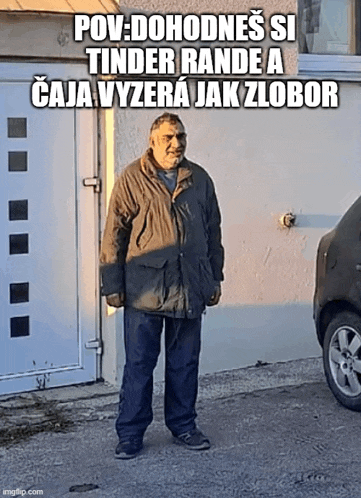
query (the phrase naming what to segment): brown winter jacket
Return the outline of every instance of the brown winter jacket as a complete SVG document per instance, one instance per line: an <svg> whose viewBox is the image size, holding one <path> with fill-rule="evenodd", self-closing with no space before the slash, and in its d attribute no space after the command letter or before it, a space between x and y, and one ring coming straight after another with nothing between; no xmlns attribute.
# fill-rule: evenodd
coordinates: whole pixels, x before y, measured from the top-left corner
<svg viewBox="0 0 361 498"><path fill-rule="evenodd" d="M221 244L220 214L212 180L202 167L185 159L178 166L177 185L172 195L157 174L157 170L152 160L152 153L150 148L145 154L122 171L113 188L102 244L100 260L103 286L102 291L103 295L125 292L127 306L146 311L159 313L169 316L194 318L201 314L219 282L224 279L222 271L224 258L223 248Z"/></svg>

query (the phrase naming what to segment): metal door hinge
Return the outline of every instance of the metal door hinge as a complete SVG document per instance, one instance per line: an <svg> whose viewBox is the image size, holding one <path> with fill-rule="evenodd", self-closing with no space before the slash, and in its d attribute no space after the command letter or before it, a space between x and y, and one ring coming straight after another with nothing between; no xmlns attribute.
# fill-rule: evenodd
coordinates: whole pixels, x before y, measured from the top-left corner
<svg viewBox="0 0 361 498"><path fill-rule="evenodd" d="M87 187L94 187L94 191L97 193L100 193L101 189L101 179L98 177L91 177L87 178L84 178L83 181L83 185Z"/></svg>
<svg viewBox="0 0 361 498"><path fill-rule="evenodd" d="M96 349L96 353L97 355L101 355L103 350L102 343L103 342L99 339L95 339L85 343L85 348L88 349Z"/></svg>

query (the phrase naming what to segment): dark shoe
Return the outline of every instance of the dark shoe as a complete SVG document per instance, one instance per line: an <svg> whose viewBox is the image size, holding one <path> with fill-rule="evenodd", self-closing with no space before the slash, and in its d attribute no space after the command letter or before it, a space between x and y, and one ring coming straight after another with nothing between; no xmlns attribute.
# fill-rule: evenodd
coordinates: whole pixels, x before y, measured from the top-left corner
<svg viewBox="0 0 361 498"><path fill-rule="evenodd" d="M141 437L137 436L133 436L128 439L123 441L120 441L117 446L115 452L115 458L120 459L128 459L135 458L139 454L143 447L143 442Z"/></svg>
<svg viewBox="0 0 361 498"><path fill-rule="evenodd" d="M189 431L178 436L174 436L174 443L182 445L191 450L202 450L209 449L211 445L209 439L198 429L194 429Z"/></svg>

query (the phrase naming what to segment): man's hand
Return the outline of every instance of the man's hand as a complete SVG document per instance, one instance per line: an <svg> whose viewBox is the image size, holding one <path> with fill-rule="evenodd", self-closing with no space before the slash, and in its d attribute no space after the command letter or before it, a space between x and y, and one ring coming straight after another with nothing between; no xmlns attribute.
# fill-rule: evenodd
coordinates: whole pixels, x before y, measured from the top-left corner
<svg viewBox="0 0 361 498"><path fill-rule="evenodd" d="M222 293L221 292L221 286L219 283L216 287L214 292L207 304L207 306L213 306L218 304Z"/></svg>
<svg viewBox="0 0 361 498"><path fill-rule="evenodd" d="M113 294L106 296L106 301L108 305L113 307L118 308L124 306L125 298L125 294L123 293L115 293L117 294Z"/></svg>

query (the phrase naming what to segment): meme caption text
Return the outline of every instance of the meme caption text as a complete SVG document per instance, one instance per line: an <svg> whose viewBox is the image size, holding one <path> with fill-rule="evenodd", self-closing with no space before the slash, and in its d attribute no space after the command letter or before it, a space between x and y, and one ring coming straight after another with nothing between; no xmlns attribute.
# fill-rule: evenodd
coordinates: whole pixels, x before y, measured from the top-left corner
<svg viewBox="0 0 361 498"><path fill-rule="evenodd" d="M133 14L126 18L123 14L92 15L78 14L74 16L74 42L83 42L87 35L96 45L85 48L88 65L89 80L48 80L48 75L36 75L31 86L31 99L34 106L40 108L110 108L114 106L137 108L187 108L193 106L197 108L251 108L284 107L291 108L310 107L334 108L339 106L338 83L329 79L324 81L287 79L276 79L285 74L283 54L280 46L256 46L267 38L275 44L282 42L296 42L296 14L275 14L266 19L262 13L262 9L255 9L246 14L217 15L213 14L189 15L174 14L160 15ZM266 74L268 79L258 79Z"/></svg>

